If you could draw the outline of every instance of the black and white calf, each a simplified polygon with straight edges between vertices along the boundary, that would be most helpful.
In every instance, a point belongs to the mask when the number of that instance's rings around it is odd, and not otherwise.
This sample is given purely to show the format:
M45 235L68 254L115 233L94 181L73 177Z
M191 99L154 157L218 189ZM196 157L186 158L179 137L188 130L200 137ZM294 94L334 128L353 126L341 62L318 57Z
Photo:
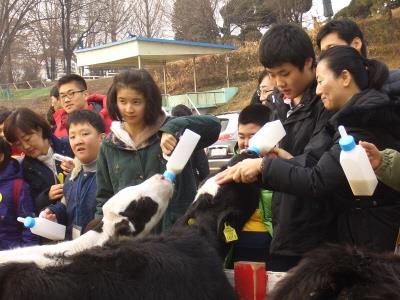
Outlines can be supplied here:
M9 250L7 251L0 251L0 263L17 262L34 263L40 267L53 266L63 262L59 257L67 257L95 246L100 246L110 239L119 239L122 237L133 237L138 238L148 234L160 220L165 212L173 193L173 185L161 175L155 175L139 185L128 187L120 191L107 201L103 207L103 213L104 217L94 230L90 230L75 240L60 243L53 245L36 246Z
M272 293L268 295L268 300L369 300L396 300L400 299L400 257L392 254L373 253L349 247L337 246L332 245L312 251L276 285Z
M230 245L225 242L224 229L228 225L239 231L257 207L259 200L259 190L255 185L237 184L227 184L219 187L211 177L200 189L195 200L183 218L174 226L170 232L159 235L149 235L141 238L111 239L102 246L89 249L71 256L62 258L66 263L40 269L33 263L10 263L0 267L1 299L45 299L50 297L54 299L173 299L203 299L228 300L237 298L224 273L222 263Z

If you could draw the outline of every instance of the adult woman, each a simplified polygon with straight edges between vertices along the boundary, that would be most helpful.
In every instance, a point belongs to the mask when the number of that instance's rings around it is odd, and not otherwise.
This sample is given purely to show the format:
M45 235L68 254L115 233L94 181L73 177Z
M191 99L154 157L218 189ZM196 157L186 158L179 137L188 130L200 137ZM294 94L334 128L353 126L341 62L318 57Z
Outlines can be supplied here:
M340 153L338 125L344 125L348 133L354 136L356 141L362 140L372 142L380 148L388 148L399 149L398 131L400 124L400 108L385 95L378 91L388 76L388 70L385 65L377 61L363 58L357 51L350 47L344 46L335 46L322 54L316 71L318 84L317 91L327 110L338 110L329 121L328 130L335 143L329 151L325 152L315 167L311 168L300 167L296 162L296 158L287 161L268 157L261 159L248 160L237 167L219 175L217 182L222 183L232 180L247 182L255 181L261 173L263 187L274 190L288 192L297 195L318 197L333 195L333 203L337 217L337 231L339 242L353 244L359 246L364 246L374 250L393 250L398 229L400 225L400 193L379 182L373 197L354 197L339 162Z
M51 133L51 129L48 123L40 116L28 108L17 108L6 120L4 126L4 134L8 142L24 152L25 156L21 164L22 168L23 178L31 186L31 195L35 205L35 212L38 214L44 208L53 202L61 199L63 195L63 185L58 178L58 174L62 172L59 162L54 160L53 155L55 153L69 156L73 156L68 140L59 140Z

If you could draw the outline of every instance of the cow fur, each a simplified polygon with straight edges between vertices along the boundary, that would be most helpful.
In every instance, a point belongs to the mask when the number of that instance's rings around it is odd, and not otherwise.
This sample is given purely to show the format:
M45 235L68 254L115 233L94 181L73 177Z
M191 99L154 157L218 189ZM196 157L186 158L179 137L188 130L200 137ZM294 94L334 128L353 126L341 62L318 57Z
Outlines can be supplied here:
M396 300L400 299L400 257L392 254L379 254L348 247L334 245L330 245L311 252L276 285L272 293L268 295L268 300L359 300L363 299L368 300Z
M239 231L258 206L259 198L259 189L254 185L232 183L221 186L216 185L214 178L210 178L200 190L195 200L187 212L178 222L170 232L159 235L151 235L134 239L111 239L102 246L95 247L70 256L63 256L59 258L63 263L41 269L35 263L10 263L0 267L0 284L1 288L0 299L45 299L50 297L54 299L202 299L238 299L223 270L222 260L231 246L223 241L223 230L226 223Z
M103 207L103 219L94 229L87 232L75 240L63 242L53 245L36 246L9 250L7 251L0 251L0 263L15 262L32 262L42 268L61 263L65 260L59 260L60 256L67 257L89 248L102 245L111 238L116 239L124 238L128 236L137 238L148 234L159 221L164 213L172 196L173 190L173 185L161 175L155 175L139 185L133 186L121 190L106 202Z

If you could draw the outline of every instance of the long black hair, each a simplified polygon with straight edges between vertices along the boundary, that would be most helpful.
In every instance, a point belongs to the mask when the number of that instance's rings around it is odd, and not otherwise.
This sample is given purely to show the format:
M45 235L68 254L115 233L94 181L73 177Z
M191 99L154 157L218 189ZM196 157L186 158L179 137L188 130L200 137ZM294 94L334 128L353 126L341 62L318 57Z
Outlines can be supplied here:
M360 90L364 90L368 88L373 88L379 90L383 85L387 79L389 74L389 70L385 64L377 60L364 58L356 49L349 46L334 46L321 53L319 62L326 61L328 68L334 72L338 77L342 72L343 70L347 70L351 75Z
M159 88L150 74L150 73L143 69L133 69L122 72L114 77L113 82L108 91L107 98L107 109L112 120L123 120L117 106L117 93L120 88L129 88L137 91L143 94L145 101L145 110L144 121L146 125L154 125L162 112L162 97Z

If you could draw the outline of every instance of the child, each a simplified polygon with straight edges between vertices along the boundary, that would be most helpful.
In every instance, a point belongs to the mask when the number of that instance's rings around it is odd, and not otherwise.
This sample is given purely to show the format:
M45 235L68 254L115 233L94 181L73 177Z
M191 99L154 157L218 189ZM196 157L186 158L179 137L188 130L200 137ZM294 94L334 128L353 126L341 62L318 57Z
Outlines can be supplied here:
M272 238L272 222L271 205L272 191L260 189L260 202L259 207L244 226L239 236L239 240L234 244L232 261L254 261L265 262L268 267L270 245ZM238 150L242 151L248 148L250 139L264 124L268 122L270 115L270 110L265 105L259 104L253 104L246 107L240 112L238 120Z
M101 117L93 111L85 110L80 110L72 113L69 117L67 125L70 145L75 156L74 164L75 166L71 173L66 178L63 189L64 196L61 202L49 206L40 216L52 220L57 221L67 226L66 239L78 237L89 222L94 218L96 207L96 162L101 143L105 134L105 124Z
M111 126L111 132L104 140L101 147L97 164L97 215L102 216L102 207L109 198L125 187L139 184L156 173L161 173L165 171L166 161L162 154L170 155L183 131L188 128L202 136L194 151L205 148L217 140L221 127L218 119L212 116L192 116L173 118L167 118L161 107L162 100L160 91L150 74L145 69L133 69L119 74L114 77L113 83L108 92L107 99L107 106L110 116L114 121ZM185 211L194 198L196 190L196 184L190 160L177 178L175 185L175 192L163 220L164 229L169 228Z
M17 217L25 217L34 215L34 205L29 190L29 186L23 181L21 169L18 161L11 157L11 148L4 138L0 136L0 251L17 247L35 245L39 243L39 238L31 233L29 229L25 228L17 221Z

